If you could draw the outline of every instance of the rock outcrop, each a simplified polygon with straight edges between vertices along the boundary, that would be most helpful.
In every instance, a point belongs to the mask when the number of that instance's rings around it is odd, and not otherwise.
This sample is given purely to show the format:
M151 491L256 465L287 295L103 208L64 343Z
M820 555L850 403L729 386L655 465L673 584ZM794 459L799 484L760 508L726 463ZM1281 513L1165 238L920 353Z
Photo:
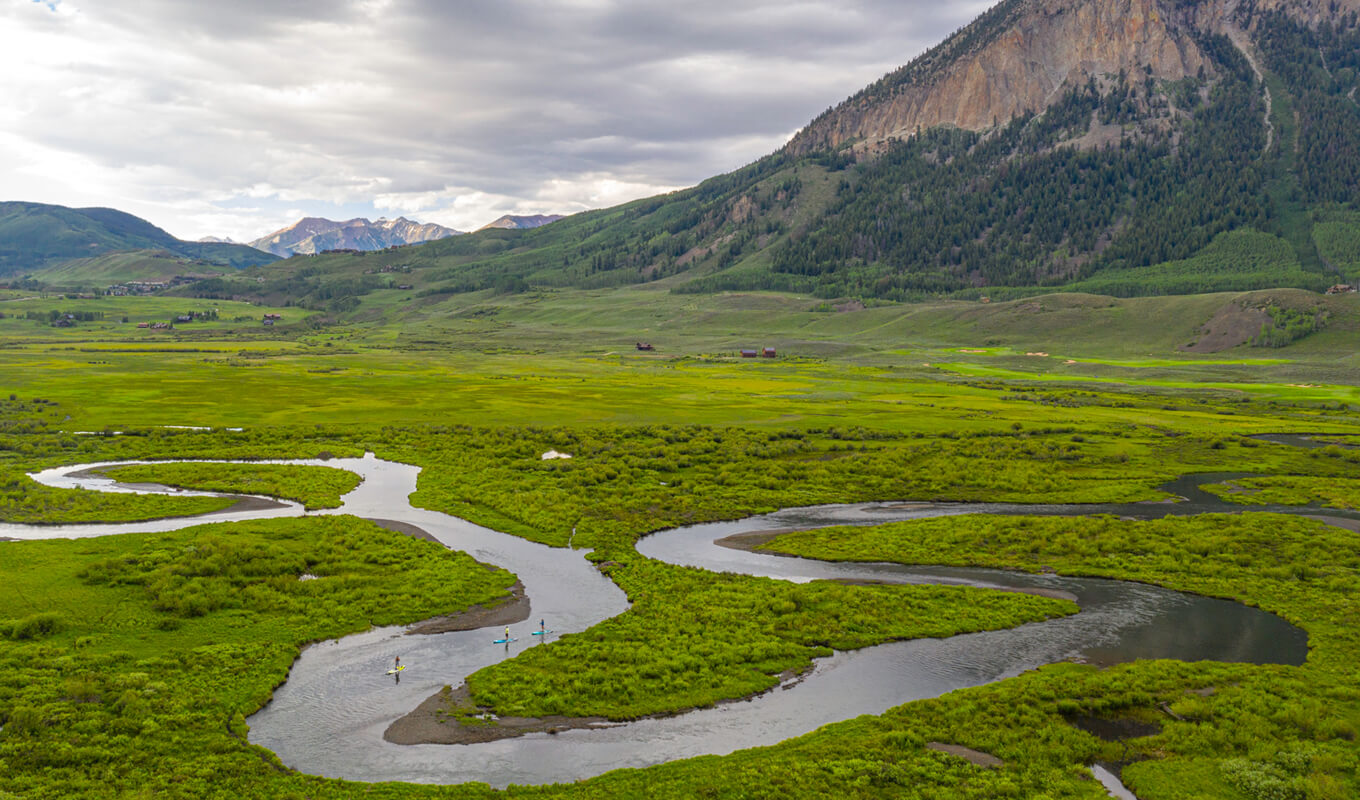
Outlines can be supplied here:
M1191 3L1180 0L1005 0L949 40L813 121L785 147L794 155L837 148L849 142L873 143L913 135L917 130L943 125L981 131L1027 111L1042 112L1068 88L1093 78L1102 83L1124 71L1136 81L1148 75L1157 80L1177 80L1210 70L1195 38L1199 30L1220 30L1233 16L1242 14L1238 0L1213 0ZM1313 24L1360 7L1360 0L1256 0L1257 11L1282 10Z
M396 245L414 244L458 235L462 232L432 223L419 223L400 217L392 220L382 219L375 221L359 218L343 221L334 221L321 218L305 218L294 224L252 242L251 246L284 257L296 254L312 254L334 249L377 250Z

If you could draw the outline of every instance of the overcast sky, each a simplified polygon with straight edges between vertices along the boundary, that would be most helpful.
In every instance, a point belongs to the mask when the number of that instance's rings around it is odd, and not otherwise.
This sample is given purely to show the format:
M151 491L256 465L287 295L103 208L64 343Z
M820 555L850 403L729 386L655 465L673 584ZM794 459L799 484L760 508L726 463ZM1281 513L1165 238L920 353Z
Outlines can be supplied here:
M306 216L404 216L470 230L506 213L572 213L688 186L774 151L812 117L923 51L986 9L993 0L668 0L229 0L0 0L0 199L115 207L144 217L183 239L214 235L251 240Z

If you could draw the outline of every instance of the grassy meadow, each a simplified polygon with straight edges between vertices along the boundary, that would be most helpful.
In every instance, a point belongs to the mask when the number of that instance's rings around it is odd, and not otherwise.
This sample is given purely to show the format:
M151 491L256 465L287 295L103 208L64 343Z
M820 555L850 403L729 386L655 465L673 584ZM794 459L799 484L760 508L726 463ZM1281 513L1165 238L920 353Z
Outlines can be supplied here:
M25 472L87 461L355 456L367 451L424 468L413 503L554 546L584 547L634 603L625 614L470 676L469 693L481 711L630 718L751 695L831 648L1000 627L1072 611L1045 598L911 587L799 586L658 564L636 552L637 538L658 529L821 503L881 500L1113 502L1169 500L1157 487L1185 473L1251 473L1222 490L1231 500L1356 505L1360 451L1335 446L1308 450L1249 438L1260 433L1315 433L1344 444L1360 441L1360 298L1286 291L1128 299L1081 295L863 308L780 294L673 295L651 288L416 297L394 289L371 292L351 315L167 297L88 300L8 294L0 306L0 520L45 522L141 519L204 512L224 500L123 496L39 488ZM1236 599L1278 612L1306 629L1314 648L1303 668L1152 662L1103 669L1068 663L825 728L773 747L608 774L579 784L507 790L513 796L775 797L798 793L943 798L1103 798L1084 765L1136 753L1124 776L1143 798L1174 797L1177 785L1222 799L1355 797L1357 732L1353 534L1306 520L1259 515L1244 503L1243 514L1146 523L1116 520L947 520L778 540L817 557L983 565L1119 577ZM377 624L411 622L500 597L514 578L351 518L309 518L92 540L3 544L0 579L20 589L0 603L0 657L13 666L0 688L0 797L478 797L486 786L361 785L297 775L245 741L242 719L266 700L302 644ZM259 465L150 464L119 477L333 504L353 484L347 472ZM1326 308L1326 326L1284 347L1181 351L1216 314L1270 306ZM1075 715L1153 718L1162 732L1120 748L1068 724ZM1005 763L993 770L926 748L934 741L992 752ZM218 317L152 332L134 324L211 307ZM698 647L692 637L664 634L683 619L726 633ZM65 329L27 316L52 312L103 314ZM776 347L778 358L741 359L739 349ZM337 580L296 582L296 574L320 569ZM550 448L574 457L544 462Z

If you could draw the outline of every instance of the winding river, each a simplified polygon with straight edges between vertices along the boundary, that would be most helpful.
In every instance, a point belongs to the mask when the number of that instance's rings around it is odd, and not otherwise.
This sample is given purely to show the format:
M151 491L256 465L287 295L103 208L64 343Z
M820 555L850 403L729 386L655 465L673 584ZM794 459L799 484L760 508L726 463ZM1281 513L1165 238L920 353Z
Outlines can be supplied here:
M950 514L1115 514L1140 517L1241 510L1193 487L1225 476L1190 476L1163 488L1190 498L1182 503L1112 505L900 504L873 503L790 509L737 521L690 526L648 535L637 546L642 555L677 564L796 581L832 578L909 583L939 583L1066 593L1083 609L1073 616L998 631L886 644L820 659L805 678L745 701L619 725L528 736L475 745L394 745L382 739L385 728L446 685L458 686L469 673L542 643L529 634L543 617L558 635L582 631L627 609L626 598L577 551L547 547L408 504L420 469L367 455L364 459L253 462L329 466L358 472L364 482L330 513L417 525L445 545L516 573L533 605L531 621L510 626L519 641L505 647L492 643L500 628L409 637L401 627L376 629L306 648L268 705L250 718L250 740L275 752L285 764L307 773L363 781L484 782L497 787L570 781L617 769L772 744L836 721L881 712L903 703L1002 679L1057 660L1076 659L1105 664L1150 658L1301 664L1307 656L1306 634L1273 615L1238 604L1129 582L973 569L830 563L760 554L718 546L715 541L738 533L842 524L870 524ZM303 515L296 503L266 502L256 509L130 524L39 526L0 524L0 537L19 539L75 537L170 530L205 522ZM109 464L89 464L43 471L32 476L46 485L112 491L173 491L155 486L121 486L89 469ZM1360 514L1308 508L1250 507L1259 510L1306 514L1349 526L1360 524ZM399 682L383 673L397 654L408 667Z

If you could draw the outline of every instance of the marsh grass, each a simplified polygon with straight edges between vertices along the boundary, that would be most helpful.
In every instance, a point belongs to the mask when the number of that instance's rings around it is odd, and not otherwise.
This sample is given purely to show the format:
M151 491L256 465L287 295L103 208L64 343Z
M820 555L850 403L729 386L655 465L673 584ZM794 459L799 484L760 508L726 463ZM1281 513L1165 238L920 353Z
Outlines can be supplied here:
M337 468L289 465L174 462L176 463L136 465L106 470L108 476L124 483L152 483L203 491L263 495L293 500L304 504L307 511L339 507L343 496L358 486L362 479L357 474Z

